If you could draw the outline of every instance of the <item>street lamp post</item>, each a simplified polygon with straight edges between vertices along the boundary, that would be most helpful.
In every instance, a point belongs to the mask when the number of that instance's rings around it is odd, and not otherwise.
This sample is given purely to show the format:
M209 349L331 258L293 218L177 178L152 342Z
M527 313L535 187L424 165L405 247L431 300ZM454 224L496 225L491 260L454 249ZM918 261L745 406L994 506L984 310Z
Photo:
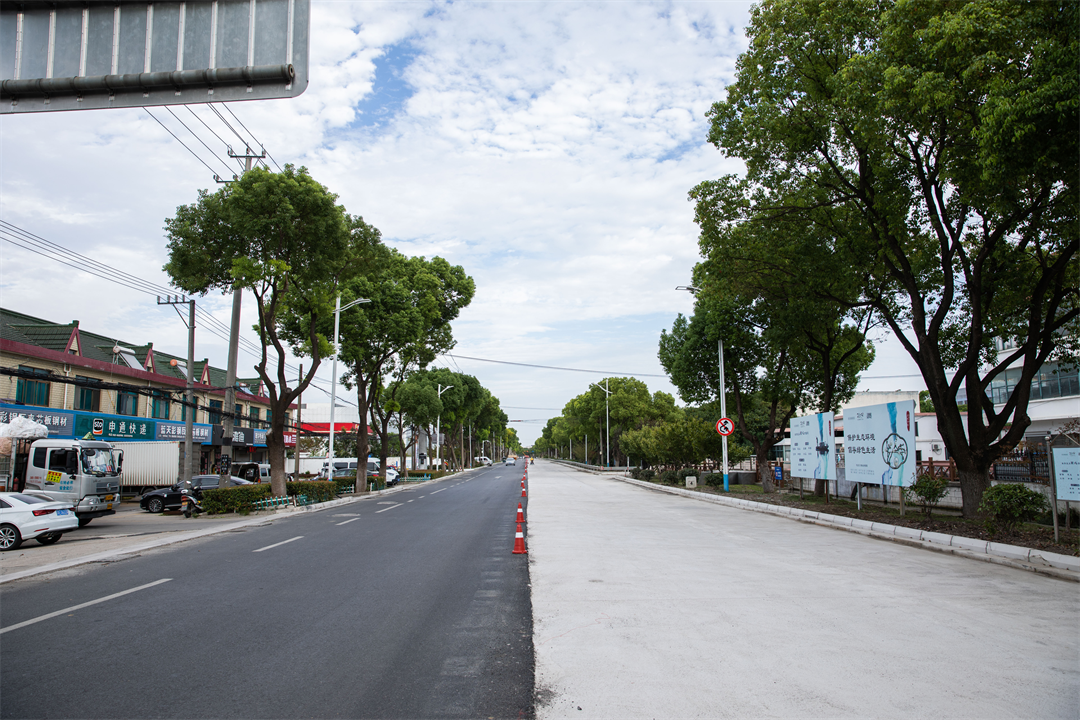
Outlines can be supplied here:
M328 480L333 481L334 471L334 448L337 366L337 362L340 316L342 311L363 303L371 303L369 299L356 299L342 307L340 301L340 294L336 300L335 313L333 352L329 438L328 455ZM366 476L366 457L362 465L358 459L358 477L360 472L359 468L363 468ZM358 479L356 491L360 491ZM361 417L361 422L366 421Z
M726 410L726 390L724 372L724 359L722 338L718 338L719 377L720 385L720 411L722 417L727 417ZM722 435L722 462L724 485L724 491L729 492L728 440L727 435ZM685 290L696 296L700 289L694 286L678 286L676 290Z
M441 463L441 409L437 419L436 444L436 449L437 453L436 458L436 463L437 469L441 472L442 468ZM453 387L452 385L444 387L438 384L438 395L440 399L442 394Z
M609 384L609 379L605 379L605 386L602 387L594 383L590 385L605 392L606 435L605 442L605 467L610 467L610 426L609 403L609 399L611 392L608 388Z

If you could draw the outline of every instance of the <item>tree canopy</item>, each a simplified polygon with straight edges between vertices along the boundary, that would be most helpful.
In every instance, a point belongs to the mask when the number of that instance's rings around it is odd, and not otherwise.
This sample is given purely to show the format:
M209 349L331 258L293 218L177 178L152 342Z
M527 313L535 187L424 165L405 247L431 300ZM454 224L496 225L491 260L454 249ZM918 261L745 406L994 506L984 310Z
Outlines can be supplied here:
M725 177L695 188L699 217L708 217L721 244L739 236L731 227L750 226L744 235L766 241L741 254L742 271L783 279L805 295L877 314L918 364L937 415L940 432L959 471L966 515L975 515L994 459L1018 443L1030 421L1027 412L1031 380L1046 360L1075 356L1078 312L1077 226L1080 94L1076 69L1080 60L1080 4L1069 2L862 0L765 0L752 9L749 50L739 58L737 79L710 111L710 141L727 155L745 161L746 175ZM1022 369L1019 381L1010 388L1001 381L1004 370L1015 363ZM1016 340L1016 348L998 361L995 340ZM955 397L962 386L967 390L966 424ZM820 266L835 268L837 282L821 282Z
M200 190L197 203L179 207L175 216L165 221L170 261L163 267L174 285L190 293L204 294L212 290L227 292L237 287L251 292L257 303L262 356L255 368L270 394L271 425L267 438L274 493L285 493L284 428L290 403L309 385L329 347L325 331L325 320L333 314L333 299L341 284L361 271L373 229L358 218L350 218L336 202L336 196L312 178L305 169L287 165L280 174L257 168L212 194ZM287 347L312 359L305 376L291 388L286 373Z

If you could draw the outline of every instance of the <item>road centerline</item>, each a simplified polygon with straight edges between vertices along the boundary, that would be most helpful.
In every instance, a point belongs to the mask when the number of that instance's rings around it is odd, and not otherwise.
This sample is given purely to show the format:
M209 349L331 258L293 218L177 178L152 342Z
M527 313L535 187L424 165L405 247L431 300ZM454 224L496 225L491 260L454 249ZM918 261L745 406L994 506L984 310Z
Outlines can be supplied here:
M170 578L165 578L157 581L116 593L104 597L50 613L28 620L0 629L0 634L72 612L87 607L155 586L173 580Z
M402 503L397 503L399 504L396 504L378 511L376 511L376 514L388 511L388 510L393 509L402 505Z
M280 546L303 538L305 536L296 536L296 537L277 543L254 550L251 552L263 552L263 551L278 547Z
M335 524L338 526L344 525L355 521L360 519L360 517L355 517Z

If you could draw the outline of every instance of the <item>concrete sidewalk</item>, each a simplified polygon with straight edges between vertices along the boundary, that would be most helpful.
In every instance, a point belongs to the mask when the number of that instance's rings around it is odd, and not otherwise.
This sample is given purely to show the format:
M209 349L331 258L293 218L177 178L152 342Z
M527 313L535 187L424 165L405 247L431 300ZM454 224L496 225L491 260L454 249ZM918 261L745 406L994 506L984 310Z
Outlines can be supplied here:
M660 493L540 461L529 469L528 524L539 718L686 718L819 717L1076 718L1080 702L1080 595L1072 582L765 514Z

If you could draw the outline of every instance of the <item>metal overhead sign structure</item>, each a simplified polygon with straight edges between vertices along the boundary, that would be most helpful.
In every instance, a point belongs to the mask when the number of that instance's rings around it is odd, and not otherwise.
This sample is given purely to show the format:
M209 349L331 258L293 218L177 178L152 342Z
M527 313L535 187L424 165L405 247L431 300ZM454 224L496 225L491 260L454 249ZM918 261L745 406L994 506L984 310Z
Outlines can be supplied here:
M307 89L310 0L198 0L186 2L14 2L0 0L0 114L185 104L296 97Z

